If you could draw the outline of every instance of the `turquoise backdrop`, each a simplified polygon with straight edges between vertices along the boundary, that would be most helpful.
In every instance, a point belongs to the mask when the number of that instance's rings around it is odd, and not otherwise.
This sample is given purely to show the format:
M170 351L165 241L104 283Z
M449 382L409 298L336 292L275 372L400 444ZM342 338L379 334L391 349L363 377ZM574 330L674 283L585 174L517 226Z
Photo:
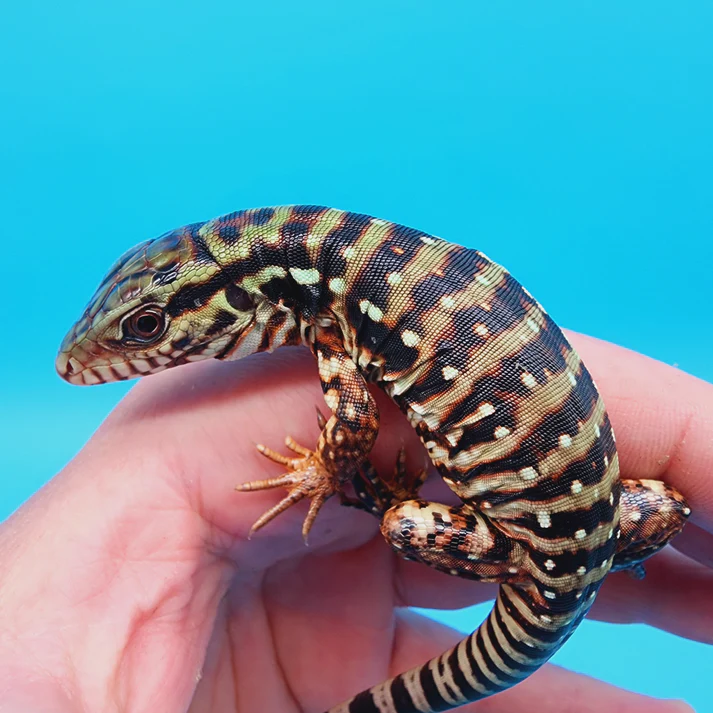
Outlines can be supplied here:
M56 346L108 265L128 246L173 227L244 207L297 202L327 203L403 222L481 249L506 266L534 293L561 324L638 350L708 380L713 380L711 299L713 276L713 3L636 0L625 2L445 2L362 0L358 3L212 0L125 0L121 2L27 0L3 3L0 13L0 234L2 249L2 348L0 352L0 516L6 516L71 458L129 386L76 390L53 374ZM650 695L684 697L702 713L712 712L713 649L645 628L586 623L556 659L560 663ZM445 617L466 631L485 613L479 609Z

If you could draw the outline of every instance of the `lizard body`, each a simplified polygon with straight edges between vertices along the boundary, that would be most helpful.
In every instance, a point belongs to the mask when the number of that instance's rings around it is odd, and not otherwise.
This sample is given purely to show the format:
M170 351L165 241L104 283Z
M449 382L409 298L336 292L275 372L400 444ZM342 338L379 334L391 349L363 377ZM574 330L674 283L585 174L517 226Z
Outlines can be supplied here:
M375 687L332 709L330 713L420 713L449 710L508 688L532 673L556 652L587 613L607 573L628 567L640 573L641 561L662 547L680 530L690 511L681 494L657 481L621 481L615 439L604 404L584 364L544 309L506 270L479 253L411 228L359 214L310 205L247 210L180 228L130 250L111 269L61 347L56 369L70 383L89 384L132 378L204 358L233 359L285 345L305 344L315 355L329 412L314 452L292 444L299 457L287 459L263 447L265 455L289 467L285 476L246 484L243 491L284 486L290 493L256 523L256 529L302 498L312 500L303 530L306 534L323 502L351 482L357 484L358 505L380 516L383 535L398 553L456 576L500 583L498 598L483 625L449 652ZM419 478L409 479L402 469L394 485L377 477L367 458L379 429L379 414L367 384L376 383L396 402L420 437L434 466L462 504L451 507L418 499Z

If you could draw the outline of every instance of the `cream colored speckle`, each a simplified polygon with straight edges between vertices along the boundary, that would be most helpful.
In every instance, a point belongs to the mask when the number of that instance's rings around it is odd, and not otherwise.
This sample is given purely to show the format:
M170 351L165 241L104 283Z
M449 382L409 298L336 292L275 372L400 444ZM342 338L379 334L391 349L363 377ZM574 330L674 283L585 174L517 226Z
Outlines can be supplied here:
M526 387L530 388L534 388L537 384L535 377L531 373L527 372L523 372L520 377L522 382Z
M325 402L329 408L333 411L337 409L339 402L339 396L337 392L333 390L329 390L324 396Z
M541 330L539 326L532 318L528 318L526 322L527 325L533 332L537 333Z
M342 253L344 258L348 260L349 259L353 258L355 254L355 250L352 246L348 246L344 248L343 253Z
M581 493L583 488L582 483L578 480L574 480L571 484L571 491L574 495L575 494Z
M481 323L477 323L473 328L476 334L483 337L487 336L489 332L487 326Z
M486 402L481 404L478 408L477 413L478 419L482 419L495 413L495 408L490 402Z
M364 299L359 302L359 306L360 310L363 314L367 314L372 321L379 322L383 317L383 313L381 309L377 306L372 304L369 300Z
M585 538L586 536L586 530L584 529L580 529L575 532L574 537L575 535L575 539L580 540Z
M441 297L440 302L443 307L448 309L452 309L455 305L455 300L450 296L445 296Z
M595 435L598 439L601 435L601 431L599 426L597 425L595 425L594 429Z
M551 525L551 521L550 514L546 511L539 511L537 514L537 518L539 526L543 529L548 529Z
M555 599L556 596L554 592L549 590L545 590L543 593L546 598L551 599Z
M689 507L685 507L682 509L682 513L686 516L690 515L691 514L691 510Z
M586 567L582 566L580 566L576 571L577 574L581 576L586 574Z
M334 277L329 282L329 288L332 292L336 294L341 295L345 294L346 290L346 284L343 278L339 277Z
M533 467L529 466L519 470L518 474L522 479L528 481L537 479L537 471Z
M605 455L604 458L604 463L605 467L608 467L609 465L609 459L607 455Z
M609 500L609 504L612 505L614 504L614 497L613 493L610 493Z
M497 440L507 436L512 432L509 428L502 426L498 426L494 431L494 436Z
M416 347L420 343L421 339L419 335L415 332L407 329L402 331L401 336L403 342L405 346L410 347Z
M319 283L321 277L319 271L315 268L305 269L293 267L288 270L298 284L303 285L311 285Z
M572 445L572 441L571 437L567 434L562 434L559 438L559 443L560 447L564 448L568 448Z
M637 511L636 511L630 514L630 521L637 522L641 520L641 513Z
M545 622L546 623L550 623L552 622L552 618L550 616L543 614L541 614L540 617L541 621Z
M456 569L450 569L450 574L454 576L457 576L459 573L460 572Z
M383 318L383 313L381 309L375 305L370 304L367 311L369 318L375 322L380 322Z
M545 568L549 571L553 570L555 567L555 562L551 559L547 559L544 564Z
M442 373L444 380L451 380L455 378L460 373L459 370L454 367L448 365L443 367Z
M422 235L421 240L424 244L431 245L432 245L436 243L435 239L429 236L423 236Z
M387 275L387 284L394 286L400 284L402 281L402 275L398 272L392 272Z
M567 371L567 375L570 382L573 386L576 386L577 381L575 376L571 371Z
M476 274L475 276L475 280L481 284L485 286L489 286L492 284L490 279L481 274Z
M516 574L518 573L518 569L515 567L510 567L509 566L508 571L510 574Z

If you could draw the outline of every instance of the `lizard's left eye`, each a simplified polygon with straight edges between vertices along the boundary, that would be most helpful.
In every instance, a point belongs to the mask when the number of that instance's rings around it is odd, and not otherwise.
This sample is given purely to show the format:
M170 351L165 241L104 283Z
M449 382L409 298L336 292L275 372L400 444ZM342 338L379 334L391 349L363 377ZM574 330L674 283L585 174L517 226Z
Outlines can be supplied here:
M150 307L136 312L127 319L124 323L124 330L125 336L133 340L144 342L152 342L163 334L165 326L165 319L162 311L154 307Z

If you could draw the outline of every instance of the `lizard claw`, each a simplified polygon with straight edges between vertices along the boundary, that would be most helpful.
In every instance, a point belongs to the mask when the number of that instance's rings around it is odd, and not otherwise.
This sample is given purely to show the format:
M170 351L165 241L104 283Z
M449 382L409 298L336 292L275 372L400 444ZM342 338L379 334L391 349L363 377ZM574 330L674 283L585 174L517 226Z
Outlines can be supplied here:
M257 446L259 452L269 459L287 467L288 472L279 477L244 483L236 487L237 491L245 492L272 489L282 487L288 489L288 495L262 515L252 526L249 532L249 537L291 506L306 498L311 500L309 510L302 527L302 536L307 543L308 534L319 511L326 500L338 491L337 484L315 453L297 443L289 435L285 440L286 447L299 455L295 457L284 456L261 444Z
M393 482L389 486L395 500L399 502L407 500L416 499L421 487L427 479L428 471L424 468L419 470L414 473L409 473L406 467L406 450L402 445L398 452L393 475Z

